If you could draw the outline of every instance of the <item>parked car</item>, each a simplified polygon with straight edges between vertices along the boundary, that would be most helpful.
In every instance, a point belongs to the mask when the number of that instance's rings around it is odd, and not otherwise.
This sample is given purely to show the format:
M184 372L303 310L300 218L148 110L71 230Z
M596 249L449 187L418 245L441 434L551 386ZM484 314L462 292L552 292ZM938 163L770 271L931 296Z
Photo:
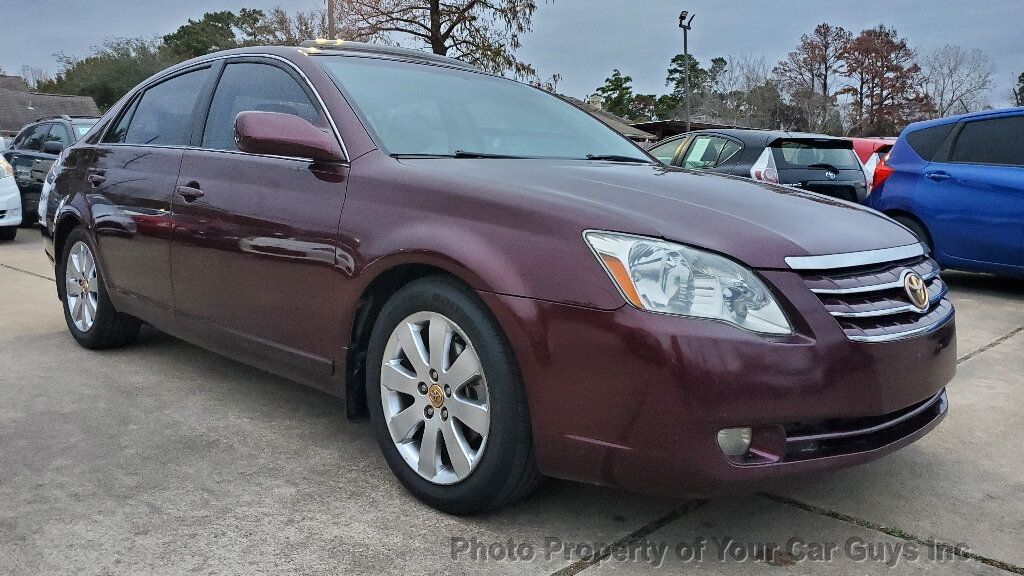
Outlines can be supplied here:
M945 390L956 364L954 311L934 262L913 234L871 210L800 190L666 167L586 112L545 91L479 71L456 60L397 48L323 42L294 47L244 48L203 56L159 73L127 94L64 159L55 179L45 233L69 332L86 349L131 343L142 321L181 338L345 398L350 418L368 417L385 459L401 483L424 502L453 514L480 512L512 502L527 493L542 474L627 488L680 495L713 492L746 483L865 462L906 445L934 428L948 410Z
M761 181L791 186L858 203L867 195L866 178L851 142L845 139L822 135L780 131L736 129L694 131L664 140L650 147L649 152L664 164L686 168L752 178Z
M878 138L870 138L858 137L856 138L850 138L855 152L863 165L868 186L868 192L870 195L875 168L880 160L890 151L897 138L882 137Z
M20 195L14 175L14 169L6 160L0 157L0 241L10 241L16 238L18 228L22 220L22 208Z
M943 267L1024 277L1024 108L1011 108L952 117L912 124L906 128L884 161L878 165L874 177L874 190L866 204L904 224L931 247L935 258Z
M21 195L21 203L25 216L23 225L33 225L36 220L32 215L36 214L45 177L54 161L64 148L76 142L88 132L97 119L90 117L59 116L43 118L23 128L2 155L14 168L16 178Z

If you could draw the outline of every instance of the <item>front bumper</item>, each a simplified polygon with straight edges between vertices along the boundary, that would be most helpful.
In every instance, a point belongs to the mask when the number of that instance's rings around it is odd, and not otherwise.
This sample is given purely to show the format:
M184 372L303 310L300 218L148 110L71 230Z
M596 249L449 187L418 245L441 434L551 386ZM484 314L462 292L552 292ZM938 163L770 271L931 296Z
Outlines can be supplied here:
M933 333L888 343L851 342L797 275L786 271L765 274L801 311L795 336L765 338L722 323L646 313L626 306L614 311L600 311L531 299L480 293L507 332L525 381L533 425L536 454L542 471L552 476L638 490L677 495L702 495L775 477L866 462L915 441L937 425L947 410L943 390L954 375L956 363L955 324L952 320ZM754 427L754 445L765 457L746 462L725 457L716 441L718 430L735 427ZM930 401L929 410L877 430L872 429ZM813 438L814 434L852 431L869 433L831 438Z
M22 223L23 216L22 203L18 187L13 177L0 178L0 226L16 226Z

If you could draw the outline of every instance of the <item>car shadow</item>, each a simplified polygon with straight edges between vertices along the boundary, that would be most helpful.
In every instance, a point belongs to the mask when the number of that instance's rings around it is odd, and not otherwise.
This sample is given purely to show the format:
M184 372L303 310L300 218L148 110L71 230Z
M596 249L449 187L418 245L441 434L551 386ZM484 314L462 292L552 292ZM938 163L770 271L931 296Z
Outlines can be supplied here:
M1013 278L988 274L945 270L942 274L942 279L953 289L982 291L997 295L1018 296L1024 293L1024 279Z

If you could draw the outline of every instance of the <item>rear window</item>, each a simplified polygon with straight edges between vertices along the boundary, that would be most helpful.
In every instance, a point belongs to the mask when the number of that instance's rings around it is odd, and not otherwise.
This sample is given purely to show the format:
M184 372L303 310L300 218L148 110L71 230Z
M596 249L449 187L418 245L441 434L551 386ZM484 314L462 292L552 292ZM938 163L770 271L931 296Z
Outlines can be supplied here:
M788 140L771 143L778 169L829 168L841 170L846 169L861 169L860 163L849 142L841 141L831 142L827 141Z
M1024 166L1024 117L1007 117L966 123L957 138L949 160L953 162L1017 166Z
M74 122L72 125L77 135L78 140L79 139L86 135L96 122L95 120L84 122Z
M931 161L934 157L939 148L945 140L953 128L954 123L926 128L909 133L906 138L909 145L922 159Z

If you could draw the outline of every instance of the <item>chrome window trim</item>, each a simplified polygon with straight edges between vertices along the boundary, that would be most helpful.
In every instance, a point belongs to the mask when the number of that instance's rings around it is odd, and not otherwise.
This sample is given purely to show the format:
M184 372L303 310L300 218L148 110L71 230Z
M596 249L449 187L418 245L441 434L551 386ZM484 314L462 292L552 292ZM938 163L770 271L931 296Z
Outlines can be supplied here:
M223 55L192 62L185 66L176 66L161 72L130 92L131 98L168 77L195 67L223 60L251 58L266 58L285 63L301 77L315 97L328 120L335 136L342 149L346 163L351 163L351 158L336 123L324 101L305 73L296 64L285 58L273 54L253 52L236 54ZM252 156L313 161L305 158L254 154L238 151L230 151L188 146L170 146L121 143L105 143L101 141L95 146L120 146L143 147L212 151L244 154ZM104 131L104 135L109 129L109 124Z
M786 263L792 270L824 270L853 267L884 263L908 259L928 254L927 248L922 242L908 245L891 248L845 253L815 256L790 256L785 258Z

